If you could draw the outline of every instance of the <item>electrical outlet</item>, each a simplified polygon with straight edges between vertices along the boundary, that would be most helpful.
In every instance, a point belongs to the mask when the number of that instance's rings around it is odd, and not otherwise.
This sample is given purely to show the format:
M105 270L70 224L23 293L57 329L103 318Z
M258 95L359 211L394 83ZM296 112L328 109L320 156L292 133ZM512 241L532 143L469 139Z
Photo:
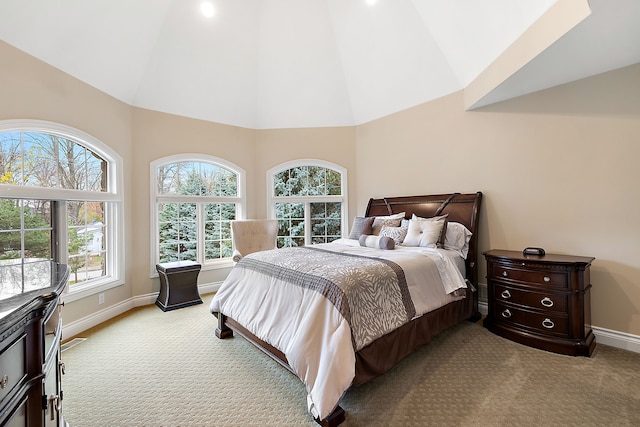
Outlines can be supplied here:
M105 302L104 293L100 293L99 296L99 304L103 304Z

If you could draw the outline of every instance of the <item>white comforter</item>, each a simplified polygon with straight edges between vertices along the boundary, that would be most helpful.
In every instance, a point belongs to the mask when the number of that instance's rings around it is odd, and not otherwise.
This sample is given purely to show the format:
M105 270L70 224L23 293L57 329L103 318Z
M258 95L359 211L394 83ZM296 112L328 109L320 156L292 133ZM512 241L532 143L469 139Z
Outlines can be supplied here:
M324 419L334 410L345 391L349 388L355 375L355 354L349 325L328 299L313 290L305 289L254 271L234 268L213 298L210 308L211 312L220 312L234 319L259 338L269 343L284 353L291 367L306 386L308 393L308 407L312 416ZM456 291L466 287L462 272L465 264L457 254L448 250L398 246L393 251L361 247L356 240L341 239L334 242L317 246L333 251L385 258L401 266L404 271L410 295L416 310L416 317L461 298Z

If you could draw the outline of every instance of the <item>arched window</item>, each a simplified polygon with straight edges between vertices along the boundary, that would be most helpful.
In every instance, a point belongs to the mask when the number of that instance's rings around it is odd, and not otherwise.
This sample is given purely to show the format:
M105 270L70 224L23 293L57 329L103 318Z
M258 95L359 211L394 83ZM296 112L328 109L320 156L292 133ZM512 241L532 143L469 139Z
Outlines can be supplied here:
M122 284L123 259L122 254L122 229L121 158L112 150L95 138L79 130L59 124L41 121L11 121L0 121L0 282L2 292L17 292L19 286L25 291L39 277L46 277L47 267L53 261L69 264L71 271L70 284L66 302Z
M224 160L211 156L196 154L184 154L156 160L151 167L152 199L155 230L153 240L151 273L155 274L155 264L160 263L187 260L196 261L205 268L228 263L232 254L230 222L237 218L242 218L245 204L244 189L245 174L242 169Z
M341 237L347 229L347 170L339 166L325 161L308 159L285 163L270 170L267 174L270 216L277 219L279 223L278 240L278 247L300 246L312 244L330 242Z

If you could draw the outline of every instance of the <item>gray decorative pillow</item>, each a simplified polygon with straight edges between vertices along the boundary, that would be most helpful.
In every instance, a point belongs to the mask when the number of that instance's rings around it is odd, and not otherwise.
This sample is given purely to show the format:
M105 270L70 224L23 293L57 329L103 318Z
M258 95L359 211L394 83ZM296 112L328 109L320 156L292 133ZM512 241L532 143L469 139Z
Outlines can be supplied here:
M391 250L395 249L395 243L393 239L389 237L383 236L379 236L379 245L380 249Z
M401 222L405 215L405 212L399 213L387 216L376 216L372 226L373 230L373 235L379 235L382 226L388 226L395 227L399 226Z
M395 243L393 239L389 237L384 236L364 235L360 235L359 242L360 246L373 248L378 249L391 250L395 248Z
M368 235L373 234L372 227L375 217L355 217L353 223L348 239L359 240L360 236L364 234Z
M393 239L396 245L400 245L404 240L407 234L408 229L408 225L406 226L394 227L386 226L382 226L381 230L379 235L382 236L389 237Z

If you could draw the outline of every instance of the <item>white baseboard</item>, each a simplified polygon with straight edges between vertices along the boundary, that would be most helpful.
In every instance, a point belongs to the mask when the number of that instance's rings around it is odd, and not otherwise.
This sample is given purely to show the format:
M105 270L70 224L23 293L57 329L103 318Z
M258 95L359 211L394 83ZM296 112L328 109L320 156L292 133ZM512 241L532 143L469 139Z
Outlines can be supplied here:
M78 335L87 330L136 307L155 304L159 292L155 292L146 295L136 296L108 307L85 317L69 323L64 324L64 310L63 313L63 319L62 340ZM216 282L214 283L203 284L198 286L198 292L202 295L217 291L222 282Z
M486 316L488 313L488 303L486 302L479 301L478 304L478 309L480 313L484 316Z
M63 325L63 340L80 334L86 330L136 307L154 304L159 292L155 292L147 295L137 296L99 311L76 321ZM593 326L592 328L597 343L631 351L633 352L640 353L640 336L630 334L607 329ZM198 290L201 295L216 292L222 283L220 282L199 285ZM480 313L485 316L488 314L488 306L486 302L480 301L479 306Z
M630 334L593 326L593 332L596 338L597 343L614 347L627 350L638 353L640 353L640 336Z

